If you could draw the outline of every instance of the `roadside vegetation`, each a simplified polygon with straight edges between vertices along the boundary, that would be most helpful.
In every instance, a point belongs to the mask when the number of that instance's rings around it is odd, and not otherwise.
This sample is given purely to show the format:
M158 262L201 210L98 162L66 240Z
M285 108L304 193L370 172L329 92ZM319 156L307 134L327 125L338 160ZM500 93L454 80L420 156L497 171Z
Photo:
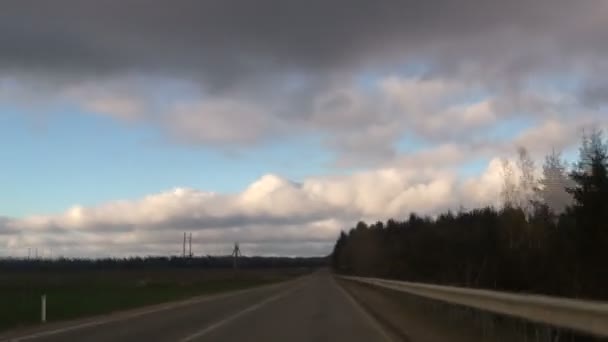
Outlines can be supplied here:
M339 273L461 286L594 299L608 299L608 147L599 130L583 136L578 161L569 167L556 152L546 157L541 177L537 177L533 161L524 148L519 150L519 160L515 163L504 161L503 166L504 183L501 195L502 208L491 207L444 213L435 217L422 217L412 213L407 220L391 220L369 224L361 222L347 232L342 232L336 243L332 256L332 266Z

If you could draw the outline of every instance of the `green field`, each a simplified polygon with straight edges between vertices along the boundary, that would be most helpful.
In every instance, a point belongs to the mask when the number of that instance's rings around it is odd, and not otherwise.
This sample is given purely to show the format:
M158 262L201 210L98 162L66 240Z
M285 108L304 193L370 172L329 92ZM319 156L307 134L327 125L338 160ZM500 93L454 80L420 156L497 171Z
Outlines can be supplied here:
M187 269L185 270L166 270L144 271L135 270L115 271L88 271L57 273L45 272L24 272L4 274L0 275L0 330L35 324L40 321L40 295L47 294L47 320L52 321L69 319L110 312L205 294L241 289L286 280L304 273L300 270L240 270L236 272L229 270L205 270Z

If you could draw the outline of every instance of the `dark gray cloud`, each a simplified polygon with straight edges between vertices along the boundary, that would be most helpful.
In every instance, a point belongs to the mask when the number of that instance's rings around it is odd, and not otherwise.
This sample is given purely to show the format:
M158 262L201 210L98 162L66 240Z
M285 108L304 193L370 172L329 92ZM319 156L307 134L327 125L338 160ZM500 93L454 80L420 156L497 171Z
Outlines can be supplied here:
M261 77L273 82L293 73L317 74L321 77L349 72L355 67L421 61L434 64L432 71L446 73L482 70L486 77L504 78L545 68L572 66L580 59L596 59L608 48L605 23L606 3L602 1L539 0L533 1L442 0L426 1L313 0L309 1L264 0L256 1L218 0L207 1L179 0L170 2L155 0L59 0L48 2L25 0L3 1L0 13L0 69L31 73L45 73L62 76L105 75L130 71L161 74L195 79L213 87L220 87L257 82Z
M581 98L583 103L589 106L594 107L600 107L604 105L608 104L608 82L603 80L592 84L588 84L581 90Z

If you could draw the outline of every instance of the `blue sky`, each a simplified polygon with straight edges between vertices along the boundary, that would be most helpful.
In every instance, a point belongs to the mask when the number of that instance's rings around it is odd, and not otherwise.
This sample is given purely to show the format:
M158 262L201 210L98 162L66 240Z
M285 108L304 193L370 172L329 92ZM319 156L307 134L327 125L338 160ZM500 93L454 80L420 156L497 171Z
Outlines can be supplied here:
M71 108L39 113L36 117L17 108L0 107L0 155L5 162L0 177L0 188L3 194L0 198L1 215L17 217L38 214L47 214L60 212L73 205L93 205L117 199L136 199L146 195L178 187L189 187L224 193L238 193L264 174L275 173L296 181L308 176L328 173L332 153L321 148L318 139L311 138L295 140L285 139L278 143L266 143L251 149L233 151L210 147L172 143L163 139L155 128L143 125L125 124L104 116L80 112Z

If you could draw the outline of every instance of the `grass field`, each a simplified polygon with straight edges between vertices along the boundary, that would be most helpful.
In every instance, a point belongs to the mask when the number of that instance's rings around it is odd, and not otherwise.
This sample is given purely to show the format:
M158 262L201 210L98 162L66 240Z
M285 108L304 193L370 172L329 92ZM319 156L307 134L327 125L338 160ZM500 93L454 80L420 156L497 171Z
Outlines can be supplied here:
M240 270L236 272L229 270L207 270L186 269L182 270L165 270L143 271L136 270L114 271L89 271L60 273L42 272L25 272L4 274L0 274L0 331L22 326L35 324L40 321L40 298L42 294L47 294L47 321L55 321L111 312L146 305L181 299L197 295L229 291L287 280L303 273L302 270L285 269L279 270Z

